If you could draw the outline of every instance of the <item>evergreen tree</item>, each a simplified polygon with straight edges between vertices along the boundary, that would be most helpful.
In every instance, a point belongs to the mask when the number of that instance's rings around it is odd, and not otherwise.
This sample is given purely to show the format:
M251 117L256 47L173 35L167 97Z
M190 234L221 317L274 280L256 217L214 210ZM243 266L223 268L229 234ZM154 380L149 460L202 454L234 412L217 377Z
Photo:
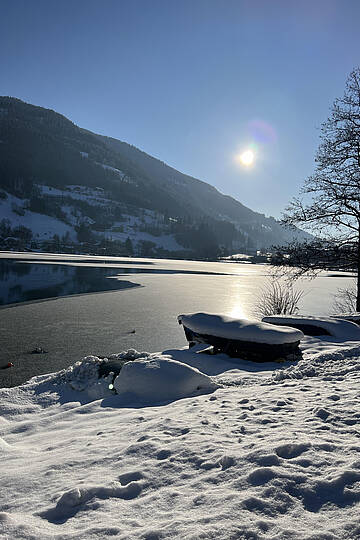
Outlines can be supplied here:
M133 255L134 253L133 245L131 239L128 237L125 242L125 248L128 254L129 255Z

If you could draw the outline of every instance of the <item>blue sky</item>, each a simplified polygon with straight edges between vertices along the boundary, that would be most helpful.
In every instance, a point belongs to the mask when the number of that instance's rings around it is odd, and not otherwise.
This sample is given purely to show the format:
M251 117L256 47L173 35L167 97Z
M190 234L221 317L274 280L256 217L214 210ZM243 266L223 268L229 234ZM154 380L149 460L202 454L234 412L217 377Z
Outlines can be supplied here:
M302 182L314 169L314 157L319 141L319 126L327 118L332 101L343 94L346 77L352 69L360 64L360 2L356 0L131 0L45 0L1 0L0 37L1 95L10 95L60 112L82 127L129 142L181 171L206 181L255 210L278 217L290 199L297 194ZM234 157L251 145L255 151L255 162L251 168L242 167Z

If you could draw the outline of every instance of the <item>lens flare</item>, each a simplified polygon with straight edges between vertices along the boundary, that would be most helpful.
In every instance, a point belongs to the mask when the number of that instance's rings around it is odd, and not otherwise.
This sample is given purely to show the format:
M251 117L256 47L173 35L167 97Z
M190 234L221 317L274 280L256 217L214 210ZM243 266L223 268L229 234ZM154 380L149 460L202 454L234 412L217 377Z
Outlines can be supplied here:
M262 144L266 144L275 143L277 139L277 135L275 129L271 125L266 122L262 120L256 119L258 120L253 120L249 122L248 127L249 134L252 139L258 143Z

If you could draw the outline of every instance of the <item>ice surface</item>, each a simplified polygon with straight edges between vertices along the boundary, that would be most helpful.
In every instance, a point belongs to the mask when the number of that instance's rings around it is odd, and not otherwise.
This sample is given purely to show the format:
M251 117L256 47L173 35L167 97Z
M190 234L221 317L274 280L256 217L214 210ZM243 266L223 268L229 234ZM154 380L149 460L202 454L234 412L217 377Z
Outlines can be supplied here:
M245 319L236 319L225 315L213 314L199 312L194 314L178 315L178 321L191 330L201 334L206 334L231 339L268 344L277 344L292 343L299 341L303 338L303 333L299 330L293 328L281 326L275 327L273 325L262 322Z
M290 327L292 323L310 326L313 326L324 329L329 335L339 339L354 340L360 340L360 329L358 325L350 321L326 317L298 316L292 316L281 315L277 316L268 316L263 318L263 321L267 323L280 324L288 324Z

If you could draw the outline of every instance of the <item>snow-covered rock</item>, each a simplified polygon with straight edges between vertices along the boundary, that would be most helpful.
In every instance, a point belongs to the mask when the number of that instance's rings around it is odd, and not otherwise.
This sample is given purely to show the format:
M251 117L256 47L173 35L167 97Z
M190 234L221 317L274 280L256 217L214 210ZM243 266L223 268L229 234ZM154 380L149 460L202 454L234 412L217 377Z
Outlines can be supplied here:
M223 338L272 345L276 345L300 341L303 337L303 333L299 330L293 328L281 326L275 327L271 324L264 322L255 321L244 319L236 319L225 315L213 314L198 312L200 313L178 315L178 321L186 327L196 333L215 336Z
M177 361L159 355L146 359L141 359L126 363L122 368L120 373L116 378L114 382L114 388L123 400L131 403L135 402L146 403L157 403L165 401L171 401L191 396L205 394L214 391L218 386L206 375L194 368Z

